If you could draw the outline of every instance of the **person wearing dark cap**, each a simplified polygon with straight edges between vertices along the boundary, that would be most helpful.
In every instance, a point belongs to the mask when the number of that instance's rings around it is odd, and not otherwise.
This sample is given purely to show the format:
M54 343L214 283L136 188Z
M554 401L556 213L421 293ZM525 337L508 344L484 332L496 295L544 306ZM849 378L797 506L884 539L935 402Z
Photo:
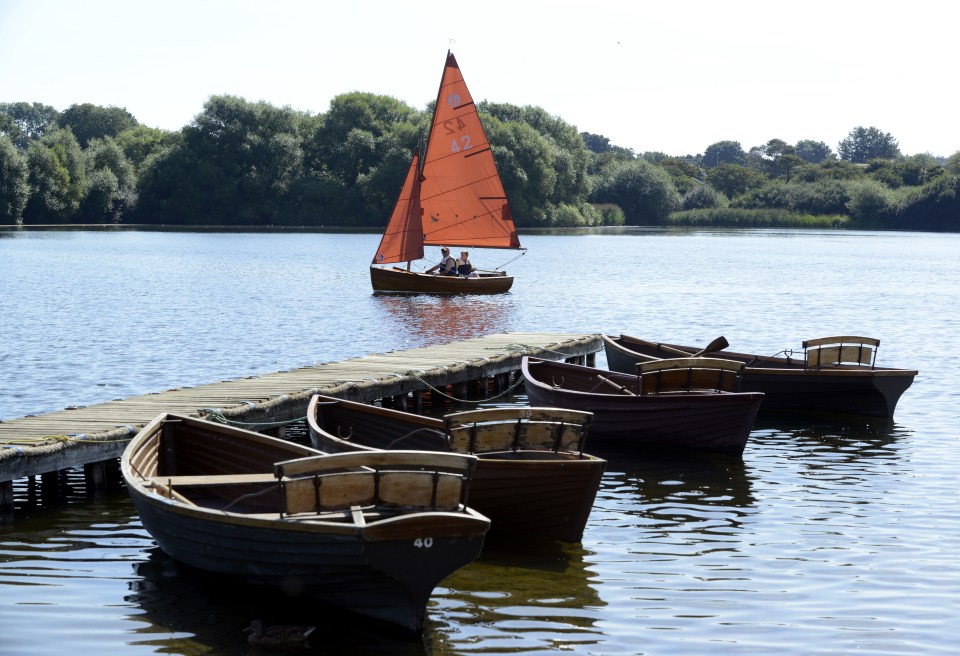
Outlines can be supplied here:
M450 256L450 250L446 247L442 247L441 250L442 258L441 262L427 270L426 273L436 273L438 275L457 275L457 261Z

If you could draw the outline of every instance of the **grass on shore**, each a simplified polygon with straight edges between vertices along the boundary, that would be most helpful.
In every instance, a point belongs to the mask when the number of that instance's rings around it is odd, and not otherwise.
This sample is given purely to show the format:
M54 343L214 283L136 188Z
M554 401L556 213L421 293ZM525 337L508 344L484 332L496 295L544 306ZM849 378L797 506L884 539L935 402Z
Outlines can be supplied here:
M844 228L850 218L842 215L813 215L777 209L710 208L673 212L667 219L666 224L672 226L703 227L739 227L802 228Z

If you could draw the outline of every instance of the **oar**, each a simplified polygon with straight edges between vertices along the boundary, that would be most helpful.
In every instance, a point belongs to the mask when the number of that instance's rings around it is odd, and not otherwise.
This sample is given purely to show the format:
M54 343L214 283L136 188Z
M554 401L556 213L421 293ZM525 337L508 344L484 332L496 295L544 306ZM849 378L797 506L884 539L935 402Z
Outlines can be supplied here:
M692 354L691 357L695 357L702 356L708 353L724 349L730 345L724 336L720 336L712 341L704 348Z
M620 385L614 381L604 377L605 376L597 375L597 377L600 381L613 387L625 394L632 396L637 396L633 392L626 388Z

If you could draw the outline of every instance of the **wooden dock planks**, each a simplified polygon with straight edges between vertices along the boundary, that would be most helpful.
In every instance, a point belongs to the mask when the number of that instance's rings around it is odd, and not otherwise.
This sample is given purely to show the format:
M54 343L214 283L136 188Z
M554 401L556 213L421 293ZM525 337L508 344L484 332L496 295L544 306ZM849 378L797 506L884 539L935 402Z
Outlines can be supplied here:
M523 354L548 359L588 358L603 347L598 334L510 332L443 344L372 355L233 380L154 393L82 407L0 422L0 484L24 477L97 462L120 456L127 441L144 425L163 411L195 416L213 408L234 419L263 416L280 417L303 416L309 397L317 392L364 401L424 390L431 386L462 383L518 370Z

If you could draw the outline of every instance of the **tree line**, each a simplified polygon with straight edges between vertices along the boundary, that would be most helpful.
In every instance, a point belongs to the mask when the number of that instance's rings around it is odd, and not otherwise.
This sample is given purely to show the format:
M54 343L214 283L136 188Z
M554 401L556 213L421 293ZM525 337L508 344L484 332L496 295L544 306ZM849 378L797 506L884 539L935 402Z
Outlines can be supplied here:
M419 110L388 96L353 91L334 98L327 113L312 114L227 95L211 96L192 122L177 132L143 126L126 109L76 103L62 112L40 103L0 103L0 224L153 224L176 225L383 227L398 195L413 148L430 123L432 107ZM837 152L822 141L804 140L792 145L778 138L745 150L738 141L719 141L707 146L702 154L681 156L655 152L636 153L594 133L583 132L541 108L483 101L478 106L519 228L616 225L827 226L856 228L960 231L960 151L946 158L901 154L895 137L876 128L857 126L837 146Z

